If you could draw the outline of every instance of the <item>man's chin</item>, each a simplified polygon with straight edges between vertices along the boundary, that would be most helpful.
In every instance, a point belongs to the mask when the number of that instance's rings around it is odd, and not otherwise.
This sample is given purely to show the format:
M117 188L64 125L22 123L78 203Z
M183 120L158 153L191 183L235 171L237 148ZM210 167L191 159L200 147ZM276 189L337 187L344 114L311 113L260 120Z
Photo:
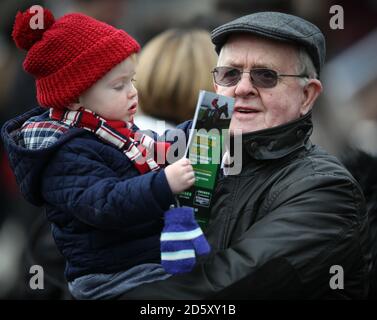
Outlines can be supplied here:
M253 124L252 121L246 122L247 121L243 122L235 121L233 122L231 121L229 129L230 134L233 135L237 135L249 133L254 132L265 128L257 124Z

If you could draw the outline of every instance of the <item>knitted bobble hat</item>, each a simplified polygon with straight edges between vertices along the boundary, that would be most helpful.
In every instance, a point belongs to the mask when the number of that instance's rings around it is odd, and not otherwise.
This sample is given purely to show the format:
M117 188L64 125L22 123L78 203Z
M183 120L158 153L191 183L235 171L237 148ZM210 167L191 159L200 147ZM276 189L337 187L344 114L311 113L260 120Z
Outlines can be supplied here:
M47 9L39 7L43 10L43 14L29 10L18 12L15 21L12 36L18 48L28 51L23 64L24 70L34 76L36 80L37 98L40 105L45 107L64 108L68 105L77 101L79 96L88 89L114 67L132 54L139 51L140 47L136 40L122 30L117 29L107 24L85 15L77 13L68 14L55 21L53 14ZM35 28L36 14L41 14L38 19L42 19L42 29Z

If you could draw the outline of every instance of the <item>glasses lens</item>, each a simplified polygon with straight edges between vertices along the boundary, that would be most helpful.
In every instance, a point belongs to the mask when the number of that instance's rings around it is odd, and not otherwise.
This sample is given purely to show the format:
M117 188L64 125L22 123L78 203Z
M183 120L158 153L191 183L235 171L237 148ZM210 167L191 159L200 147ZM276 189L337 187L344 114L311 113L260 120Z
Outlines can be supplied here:
M271 88L275 86L276 86L278 77L276 72L273 70L268 69L264 69L260 68L262 69L252 69L250 72L250 76L253 83L256 87L265 88Z
M214 79L216 83L222 86L232 86L237 84L240 79L241 72L237 69L229 67L216 67L214 70L213 75L214 73Z

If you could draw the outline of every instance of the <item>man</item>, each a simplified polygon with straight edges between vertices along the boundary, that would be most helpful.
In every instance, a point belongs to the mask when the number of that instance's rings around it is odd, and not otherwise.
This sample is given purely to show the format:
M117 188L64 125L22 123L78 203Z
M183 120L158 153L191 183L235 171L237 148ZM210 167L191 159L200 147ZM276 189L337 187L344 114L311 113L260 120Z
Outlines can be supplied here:
M217 28L212 33L212 40L219 55L217 67L213 71L215 89L217 93L236 98L230 129L235 134L242 132L242 171L236 175L226 175L218 181L207 237L212 246L212 254L205 260L200 262L191 273L171 277L167 280L141 286L123 295L124 299L195 299L216 298L241 299L276 298L366 298L369 286L370 258L366 209L362 192L354 179L335 158L310 142L309 138L312 131L311 110L322 89L319 75L325 59L325 40L320 30L309 22L295 16L273 12L263 12L242 17Z

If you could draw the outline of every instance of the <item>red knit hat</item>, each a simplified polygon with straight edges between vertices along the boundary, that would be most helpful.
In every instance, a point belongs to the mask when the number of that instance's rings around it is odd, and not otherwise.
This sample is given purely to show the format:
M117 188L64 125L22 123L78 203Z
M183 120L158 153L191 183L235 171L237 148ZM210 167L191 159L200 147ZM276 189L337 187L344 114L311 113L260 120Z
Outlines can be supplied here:
M79 96L114 67L132 54L140 50L139 43L124 31L117 29L107 24L85 15L76 13L68 14L55 21L54 17L48 9L43 9L44 19L44 29L32 29L29 24L35 13L31 13L29 9L22 13L18 12L16 17L12 35L17 47L28 51L23 64L24 70L36 77L37 99L41 106L59 108L64 108L71 103L77 102Z

